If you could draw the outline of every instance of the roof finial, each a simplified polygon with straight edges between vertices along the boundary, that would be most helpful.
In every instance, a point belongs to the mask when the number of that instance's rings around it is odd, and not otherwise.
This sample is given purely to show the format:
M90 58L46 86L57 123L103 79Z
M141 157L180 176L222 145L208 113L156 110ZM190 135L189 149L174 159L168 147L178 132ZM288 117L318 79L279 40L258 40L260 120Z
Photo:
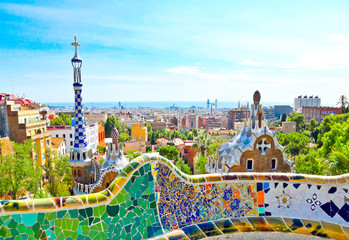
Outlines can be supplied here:
M77 47L81 45L77 40L78 40L76 36L74 38L75 42L72 42L71 45L75 47L75 55L72 60L76 60L81 61L80 56L79 58Z

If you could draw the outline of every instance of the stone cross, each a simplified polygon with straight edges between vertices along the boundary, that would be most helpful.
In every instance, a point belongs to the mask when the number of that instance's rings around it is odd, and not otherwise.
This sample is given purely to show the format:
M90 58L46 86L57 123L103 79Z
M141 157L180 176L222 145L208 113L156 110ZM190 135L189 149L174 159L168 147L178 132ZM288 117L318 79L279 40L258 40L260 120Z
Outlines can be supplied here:
M271 144L269 143L270 144L265 144L265 142L266 138L263 138L262 141L262 143L258 143L257 145L258 149L261 148L261 154L264 155L266 154L266 150L263 148L271 148Z

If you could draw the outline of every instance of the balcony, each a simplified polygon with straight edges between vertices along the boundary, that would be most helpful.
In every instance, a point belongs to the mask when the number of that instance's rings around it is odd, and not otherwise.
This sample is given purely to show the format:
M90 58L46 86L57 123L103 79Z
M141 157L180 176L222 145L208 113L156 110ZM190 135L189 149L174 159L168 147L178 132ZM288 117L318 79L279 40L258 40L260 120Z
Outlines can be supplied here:
M19 125L19 129L33 128L38 127L42 127L46 126L46 120L39 120L39 121L28 123L20 123Z
M30 139L34 140L46 138L50 137L51 133L50 135L50 132L45 132L43 133L39 133L35 135L29 136L28 135L28 139Z

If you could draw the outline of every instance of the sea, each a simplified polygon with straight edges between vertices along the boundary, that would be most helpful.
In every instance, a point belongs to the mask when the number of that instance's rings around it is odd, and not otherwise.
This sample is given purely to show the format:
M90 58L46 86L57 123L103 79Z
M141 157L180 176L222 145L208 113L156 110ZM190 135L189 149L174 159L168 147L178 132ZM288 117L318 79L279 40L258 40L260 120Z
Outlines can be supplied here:
M207 102L195 101L148 101L136 102L129 101L131 102L83 102L84 107L102 107L106 108L111 107L130 107L137 108L141 107L146 108L158 107L167 108L173 107L190 108L190 107L197 108L207 108ZM74 107L74 102L49 102L43 103L51 107L56 107L67 108ZM238 102L218 101L217 104L217 108L234 108L238 107ZM263 102L263 105L269 106L278 105L291 105L290 103L272 102Z

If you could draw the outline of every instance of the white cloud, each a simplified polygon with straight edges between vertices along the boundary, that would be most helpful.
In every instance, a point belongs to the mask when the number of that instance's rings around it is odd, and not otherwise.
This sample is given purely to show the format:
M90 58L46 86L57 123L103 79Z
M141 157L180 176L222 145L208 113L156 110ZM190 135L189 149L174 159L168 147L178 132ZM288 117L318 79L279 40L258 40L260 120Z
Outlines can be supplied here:
M249 65L258 66L263 65L263 63L249 60L244 60L244 61L240 63L243 65Z
M199 68L201 67L184 66L180 66L178 67L172 68L165 70L167 72L179 74L195 74L199 73Z
M299 61L297 65L315 70L327 70L347 68L349 67L349 45L342 46L338 50L338 46L325 48L326 49L315 49L307 51L300 56Z
M334 42L348 42L349 40L349 35L332 35L329 37L329 41Z

